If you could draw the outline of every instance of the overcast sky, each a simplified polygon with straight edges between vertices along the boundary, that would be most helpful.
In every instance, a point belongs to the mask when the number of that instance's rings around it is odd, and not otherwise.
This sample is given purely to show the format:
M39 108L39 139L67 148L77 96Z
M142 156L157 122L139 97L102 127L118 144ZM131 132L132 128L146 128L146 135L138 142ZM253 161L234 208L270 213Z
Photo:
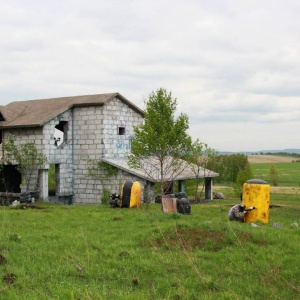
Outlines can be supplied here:
M178 103L177 110L189 115L190 133L194 139L198 138L218 151L256 151L268 149L300 148L300 0L221 0L217 1L211 0L74 0L0 0L0 106L16 101L57 97L118 92L141 108L150 93L162 87L172 92Z

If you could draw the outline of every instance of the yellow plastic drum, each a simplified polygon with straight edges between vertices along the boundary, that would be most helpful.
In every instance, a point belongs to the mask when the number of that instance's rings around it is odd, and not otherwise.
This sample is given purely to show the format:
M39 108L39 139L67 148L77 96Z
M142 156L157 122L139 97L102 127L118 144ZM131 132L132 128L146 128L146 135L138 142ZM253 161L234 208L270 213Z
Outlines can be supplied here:
M141 197L141 186L139 182L137 181L134 182L130 181L125 181L123 185L122 184L121 195L121 207L130 207L130 208L139 206L140 205Z
M246 207L246 209L252 206L257 209L248 212L245 217L245 222L254 222L258 220L264 223L269 223L269 217L270 195L270 185L265 181L258 179L253 179L246 181L243 186L242 202Z

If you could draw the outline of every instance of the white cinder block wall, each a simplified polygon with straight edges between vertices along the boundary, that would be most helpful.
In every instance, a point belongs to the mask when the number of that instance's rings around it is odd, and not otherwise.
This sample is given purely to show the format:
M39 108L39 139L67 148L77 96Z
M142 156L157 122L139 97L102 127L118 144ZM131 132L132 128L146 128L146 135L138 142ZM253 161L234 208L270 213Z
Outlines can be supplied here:
M91 203L89 204L101 203L101 199L104 189L114 192L119 192L122 183L126 180L138 180L131 175L120 171L117 177L112 177L109 179L100 179L104 173L99 172L99 178L95 179L87 176L89 163L88 157L92 161L100 161L101 157L123 157L130 152L130 144L133 134L133 126L143 123L143 117L121 101L117 97L103 106L79 107L75 107L73 112L74 132L74 166L76 166L74 173L74 190L73 203ZM125 134L119 135L119 127L124 128Z

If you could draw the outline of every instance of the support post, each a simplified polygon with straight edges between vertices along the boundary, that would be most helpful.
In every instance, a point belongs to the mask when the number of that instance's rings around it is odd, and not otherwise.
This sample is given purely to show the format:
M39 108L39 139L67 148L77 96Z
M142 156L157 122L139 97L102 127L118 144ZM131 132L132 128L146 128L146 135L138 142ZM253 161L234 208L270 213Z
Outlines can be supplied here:
M185 192L185 181L183 180L178 180L178 191L181 192Z
M205 178L205 199L208 200L213 200L213 179L211 178Z
M43 169L41 170L40 171L40 199L44 201L48 201L48 195L49 197L48 190L48 169Z
M147 181L145 187L144 186L144 191L143 202L146 203L154 203L155 201L155 184L153 182Z

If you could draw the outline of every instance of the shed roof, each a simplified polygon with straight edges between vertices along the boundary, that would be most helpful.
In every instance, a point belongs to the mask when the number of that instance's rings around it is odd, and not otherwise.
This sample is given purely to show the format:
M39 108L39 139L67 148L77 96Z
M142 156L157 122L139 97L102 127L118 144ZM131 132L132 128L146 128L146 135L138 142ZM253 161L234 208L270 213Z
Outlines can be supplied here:
M157 168L156 168L152 158L149 158L149 166L150 164L153 171L155 168L158 172L151 172L151 175L149 175L149 170L141 169L134 169L130 168L127 162L127 157L118 157L116 158L103 158L100 160L127 172L134 175L147 180L151 182L160 182L160 176ZM171 168L166 172L165 177L167 181L169 177L171 181L175 178L175 180L184 180L197 178L195 174L192 170L191 164L187 163L188 162L182 160L181 162L182 164L180 169L177 173ZM212 171L204 168L200 168L199 173L197 177L200 178L211 178L219 176L219 174Z
M101 94L80 96L76 96L55 98L35 100L19 101L12 102L4 106L0 106L0 114L4 120L0 122L0 128L30 127L37 127L42 126L50 120L72 107L77 106L101 106L116 97L143 116L144 112L120 94L118 93L109 93L107 94Z

